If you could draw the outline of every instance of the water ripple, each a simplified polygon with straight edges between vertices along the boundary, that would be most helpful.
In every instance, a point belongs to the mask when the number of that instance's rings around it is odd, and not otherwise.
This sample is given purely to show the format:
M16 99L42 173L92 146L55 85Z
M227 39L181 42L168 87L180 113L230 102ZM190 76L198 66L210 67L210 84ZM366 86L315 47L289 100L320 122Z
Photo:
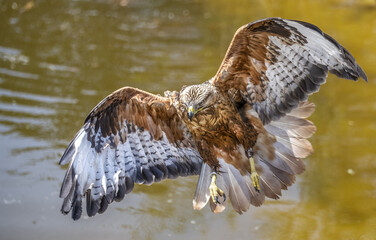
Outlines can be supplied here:
M40 68L44 68L53 71L57 71L70 72L75 73L79 72L79 70L78 68L62 65L49 63L43 62L42 62L38 64Z
M22 118L18 117L2 116L0 114L0 122L2 123L6 123L14 125L15 124L28 124L37 126L41 126L45 125L50 121L44 120L46 119L41 119L26 117L23 116ZM3 134L11 131L13 129L5 129L7 130L1 133ZM0 124L0 130L1 128L5 128L7 127L2 124Z
M29 57L22 54L20 50L12 48L0 46L0 59L5 60L3 61L8 61L14 64L19 63L23 64L25 65L29 63Z
M36 101L50 103L63 103L74 104L78 102L78 100L76 99L69 98L65 98L53 96L49 96L36 94L21 92L12 91L10 90L0 89L0 97L4 96L17 98Z
M27 114L34 115L53 115L57 112L55 110L37 106L29 106L17 104L14 104L0 103L0 111L7 111L11 112Z
M35 80L39 79L39 75L35 74L28 73L17 71L12 70L4 68L0 68L0 74L3 74L9 76L21 78L27 79L31 79Z

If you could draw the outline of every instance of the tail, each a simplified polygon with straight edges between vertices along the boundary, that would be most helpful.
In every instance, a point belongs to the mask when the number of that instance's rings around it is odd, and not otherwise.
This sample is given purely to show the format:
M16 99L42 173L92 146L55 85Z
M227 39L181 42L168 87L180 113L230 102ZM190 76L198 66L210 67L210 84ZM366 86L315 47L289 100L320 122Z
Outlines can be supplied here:
M312 136L316 129L313 123L306 119L315 111L315 104L307 102L301 102L297 108L276 121L273 121L264 126L253 149L255 162L257 171L260 176L260 192L257 192L253 186L249 172L243 175L231 164L226 163L222 158L218 159L221 166L220 173L217 177L217 186L222 189L229 198L235 211L241 214L249 208L251 204L255 206L260 206L264 201L266 197L274 199L278 199L281 195L281 190L286 188L295 182L295 175L301 173L305 170L305 166L302 160L313 152L312 146L307 139ZM222 212L225 208L226 202L219 204L215 204L211 201L209 190L211 169L207 164L203 164L194 197L193 204L194 209L200 210L210 201L211 210L215 213Z

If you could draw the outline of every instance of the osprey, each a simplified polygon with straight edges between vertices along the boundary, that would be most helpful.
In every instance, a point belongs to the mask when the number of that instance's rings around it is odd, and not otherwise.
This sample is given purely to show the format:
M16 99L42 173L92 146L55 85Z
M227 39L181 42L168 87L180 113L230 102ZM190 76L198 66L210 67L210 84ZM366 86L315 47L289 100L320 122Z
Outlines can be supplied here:
M60 197L64 199L61 211L65 214L72 212L73 219L79 219L82 213L82 201L86 196L86 208L88 216L103 213L111 202L121 200L134 189L134 184L151 184L167 178L182 176L200 175L193 201L193 209L202 209L209 201L212 212L222 212L230 199L233 209L240 214L248 209L250 205L260 206L266 197L276 199L281 195L281 191L294 183L296 174L302 173L305 168L302 160L312 153L313 149L308 139L315 131L315 125L307 119L314 111L315 105L306 101L309 95L318 91L321 84L325 83L328 71L342 78L356 80L360 77L367 81L366 75L350 53L332 38L313 25L305 22L275 18L269 18L247 24L237 30L218 71L213 78L201 84L183 87L180 91L166 92L164 97L129 87L121 88L103 99L90 113L61 158L60 164L69 164L61 189Z

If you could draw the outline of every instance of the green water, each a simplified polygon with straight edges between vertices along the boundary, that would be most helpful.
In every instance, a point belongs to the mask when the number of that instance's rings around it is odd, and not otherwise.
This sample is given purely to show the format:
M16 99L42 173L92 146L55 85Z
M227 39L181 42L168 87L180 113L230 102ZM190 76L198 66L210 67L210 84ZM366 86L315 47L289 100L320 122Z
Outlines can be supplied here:
M200 1L135 0L9 1L0 1L0 223L0 239L237 239L326 239L363 240L376 239L376 21L376 8L373 0L251 1L204 0ZM341 80L331 75L319 92L310 98L318 107L311 119L319 129L311 139L315 152L306 161L307 171L299 176L295 185L285 192L280 200L268 200L261 208L252 207L246 214L238 215L229 208L222 214L212 214L208 208L196 212L191 207L197 177L165 181L151 186L139 186L120 203L113 203L104 214L74 222L67 216L60 214L61 199L57 197L65 169L57 164L62 153L90 110L105 96L118 88L128 85L156 93L180 88L184 84L201 83L215 74L232 37L238 27L255 19L276 16L307 21L315 24L336 39L352 53L368 75L369 83Z

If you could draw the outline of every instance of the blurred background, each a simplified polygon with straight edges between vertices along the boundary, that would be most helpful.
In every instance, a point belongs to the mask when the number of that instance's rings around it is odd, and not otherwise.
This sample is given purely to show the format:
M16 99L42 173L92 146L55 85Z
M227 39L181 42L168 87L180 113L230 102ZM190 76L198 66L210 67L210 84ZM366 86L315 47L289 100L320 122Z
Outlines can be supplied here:
M376 39L376 7L374 0L344 0L278 1L264 0L73 0L67 1L29 0L21 1L1 0L0 8L0 239L178 239L320 239L363 240L376 239ZM203 211L193 211L192 203L197 177L181 178L147 186L137 186L122 202L111 204L106 212L93 218L84 217L76 222L60 213L61 200L58 196L65 169L58 165L59 158L91 109L104 97L121 86L133 86L155 93L163 93L166 89L179 90L182 85L200 83L210 78L216 73L233 35L238 27L254 20L275 16L311 22L336 39L351 52L368 75L369 83L343 80L330 75L319 93L309 97L318 107L311 119L319 130L311 139L315 152L306 160L307 170L298 177L295 185L284 192L281 200L267 200L261 208L252 207L244 215L238 215L229 207L224 213L213 215L207 206Z

